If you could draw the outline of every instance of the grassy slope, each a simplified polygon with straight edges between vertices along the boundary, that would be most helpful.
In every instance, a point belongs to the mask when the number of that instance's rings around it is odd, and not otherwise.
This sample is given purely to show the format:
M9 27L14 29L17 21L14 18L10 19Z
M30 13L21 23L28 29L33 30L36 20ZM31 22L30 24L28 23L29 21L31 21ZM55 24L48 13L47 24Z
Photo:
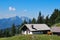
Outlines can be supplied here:
M56 27L54 26L59 27L60 27L60 23L57 23L51 26L52 27Z
M60 27L60 23L59 23L57 24L55 25L59 27Z
M55 36L43 35L18 35L20 36L15 36L7 38L0 38L0 40L60 40L60 36Z

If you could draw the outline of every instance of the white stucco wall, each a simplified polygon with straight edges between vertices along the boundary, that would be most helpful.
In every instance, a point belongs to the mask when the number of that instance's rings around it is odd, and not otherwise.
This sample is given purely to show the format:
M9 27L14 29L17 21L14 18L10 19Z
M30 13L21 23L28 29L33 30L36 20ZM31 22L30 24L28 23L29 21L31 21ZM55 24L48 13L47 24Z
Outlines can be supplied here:
M23 32L21 33L26 35L27 33L26 31L21 31ZM34 34L30 31L28 31L28 35L29 34Z
M22 34L26 34L26 31L22 31Z
M27 33L29 34L34 34L31 32L31 31Z

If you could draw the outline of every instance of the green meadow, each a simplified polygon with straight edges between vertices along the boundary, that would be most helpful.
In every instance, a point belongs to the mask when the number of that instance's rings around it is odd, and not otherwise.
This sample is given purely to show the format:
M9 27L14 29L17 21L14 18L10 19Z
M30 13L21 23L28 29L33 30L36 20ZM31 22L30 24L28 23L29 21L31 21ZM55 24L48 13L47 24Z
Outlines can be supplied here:
M54 35L19 35L15 36L6 38L0 38L0 40L60 40L60 36Z

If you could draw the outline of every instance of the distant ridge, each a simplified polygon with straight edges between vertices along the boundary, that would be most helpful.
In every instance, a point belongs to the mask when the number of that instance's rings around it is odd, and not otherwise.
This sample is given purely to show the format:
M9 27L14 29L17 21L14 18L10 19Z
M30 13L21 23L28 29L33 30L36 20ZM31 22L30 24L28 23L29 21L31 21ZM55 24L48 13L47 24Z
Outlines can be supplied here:
M1 19L0 20L0 29L1 29L9 28L13 25L11 24L20 25L25 19L27 22L31 19L27 17L22 16L24 17L20 17L16 16L14 17L7 18ZM24 19L24 20L23 21L23 19Z

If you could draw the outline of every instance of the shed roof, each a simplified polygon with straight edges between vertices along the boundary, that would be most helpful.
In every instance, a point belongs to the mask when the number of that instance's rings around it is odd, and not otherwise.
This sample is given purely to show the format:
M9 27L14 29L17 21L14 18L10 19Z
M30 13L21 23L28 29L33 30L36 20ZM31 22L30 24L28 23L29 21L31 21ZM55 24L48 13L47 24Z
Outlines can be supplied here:
M52 27L51 30L53 32L60 32L60 27Z
M43 30L50 30L50 28L45 24L26 24L25 25L30 31L34 31ZM33 25L33 26L35 29L32 28L32 25Z

